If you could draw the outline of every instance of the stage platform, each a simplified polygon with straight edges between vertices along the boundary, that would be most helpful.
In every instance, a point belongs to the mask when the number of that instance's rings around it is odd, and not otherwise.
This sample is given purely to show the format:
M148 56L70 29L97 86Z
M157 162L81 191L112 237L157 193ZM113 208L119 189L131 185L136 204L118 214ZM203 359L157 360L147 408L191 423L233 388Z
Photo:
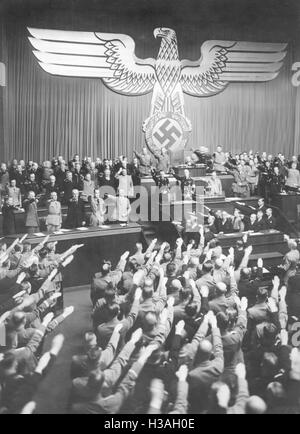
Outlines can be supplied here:
M81 228L69 231L64 230L50 236L50 241L58 241L57 252L60 253L64 252L75 244L84 244L84 247L78 250L72 263L68 266L64 272L64 287L74 287L82 285L90 284L93 275L99 271L100 264L103 259L111 260L113 266L116 266L121 255L128 249L132 255L135 250L135 243L144 241L142 233L142 228L139 224L131 223L124 227L118 224L114 224L101 228ZM33 245L36 245L41 242L46 235L42 234L29 236L26 240ZM5 238L9 245L18 235Z

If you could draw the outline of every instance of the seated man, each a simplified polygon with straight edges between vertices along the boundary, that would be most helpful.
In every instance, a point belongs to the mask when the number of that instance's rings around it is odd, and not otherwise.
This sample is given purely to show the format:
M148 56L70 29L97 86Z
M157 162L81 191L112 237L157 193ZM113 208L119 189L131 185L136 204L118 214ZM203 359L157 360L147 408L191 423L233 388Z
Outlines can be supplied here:
M256 214L251 214L250 217L249 223L247 225L247 230L250 231L256 232L258 230L257 223L257 218Z
M259 231L268 229L266 224L264 215L263 211L259 210L257 213L257 218L256 222L257 230Z
M232 233L233 231L233 226L232 221L230 217L227 213L228 212L223 211L222 214L222 219L219 225L220 234L221 233Z
M265 222L266 224L266 228L270 230L271 229L276 229L276 219L273 215L273 211L272 208L268 208L266 211L266 217Z

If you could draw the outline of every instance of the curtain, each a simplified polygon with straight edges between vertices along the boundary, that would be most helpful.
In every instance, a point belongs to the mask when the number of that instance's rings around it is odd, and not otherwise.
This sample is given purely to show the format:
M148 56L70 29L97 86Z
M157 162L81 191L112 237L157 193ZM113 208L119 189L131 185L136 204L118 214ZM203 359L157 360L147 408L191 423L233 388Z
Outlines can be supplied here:
M171 10L154 8L149 16L144 14L150 7L149 2L132 0L125 11L124 5L121 14L112 13L112 2L88 2L94 9L84 9L85 2L72 2L73 7L67 8L65 2L57 2L53 8L33 14L15 11L6 17L6 52L8 80L4 102L4 128L5 146L1 146L0 159L5 161L14 158L34 159L40 162L60 154L67 158L76 153L94 157L114 157L123 153L131 157L134 149L140 150L144 143L142 123L149 115L151 95L136 97L122 96L110 90L99 80L54 77L42 71L32 53L26 26L79 30L90 30L130 34L137 42L137 55L143 58L157 56L159 42L154 40L152 33L154 28L163 24L176 29L181 57L193 60L199 57L201 43L208 39L224 39L281 42L291 41L295 26L280 28L281 17L276 15L277 30L274 30L274 23L268 22L263 27L263 17L245 27L226 23L229 19L224 10L220 16L216 16L216 6L221 2L212 0L210 5L201 5L197 2L192 2L195 13L186 14L187 9L179 0L166 1ZM193 128L186 150L204 145L213 152L220 143L225 149L237 152L250 149L275 153L284 150L286 155L291 155L295 148L299 118L299 96L291 83L291 64L294 58L293 44L291 43L284 67L277 79L269 83L231 84L222 94L207 98L197 98L185 95L186 116L191 120ZM73 4L81 4L80 14Z

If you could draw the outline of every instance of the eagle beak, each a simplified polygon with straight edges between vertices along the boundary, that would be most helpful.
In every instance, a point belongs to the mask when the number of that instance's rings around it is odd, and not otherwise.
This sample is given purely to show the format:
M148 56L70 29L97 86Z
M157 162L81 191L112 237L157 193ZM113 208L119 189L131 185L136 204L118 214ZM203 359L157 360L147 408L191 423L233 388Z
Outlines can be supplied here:
M157 37L161 37L162 35L162 29L160 28L156 28L153 33L156 40Z

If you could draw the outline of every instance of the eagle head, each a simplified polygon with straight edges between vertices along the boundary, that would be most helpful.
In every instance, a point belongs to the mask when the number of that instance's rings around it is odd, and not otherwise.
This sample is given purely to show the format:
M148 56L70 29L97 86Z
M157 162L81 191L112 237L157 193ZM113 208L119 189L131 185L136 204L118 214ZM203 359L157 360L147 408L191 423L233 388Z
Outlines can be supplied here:
M174 30L169 28L159 27L161 28L156 28L153 33L155 38L157 38L159 37L166 40L170 43L173 42L177 41L176 36L176 34Z

